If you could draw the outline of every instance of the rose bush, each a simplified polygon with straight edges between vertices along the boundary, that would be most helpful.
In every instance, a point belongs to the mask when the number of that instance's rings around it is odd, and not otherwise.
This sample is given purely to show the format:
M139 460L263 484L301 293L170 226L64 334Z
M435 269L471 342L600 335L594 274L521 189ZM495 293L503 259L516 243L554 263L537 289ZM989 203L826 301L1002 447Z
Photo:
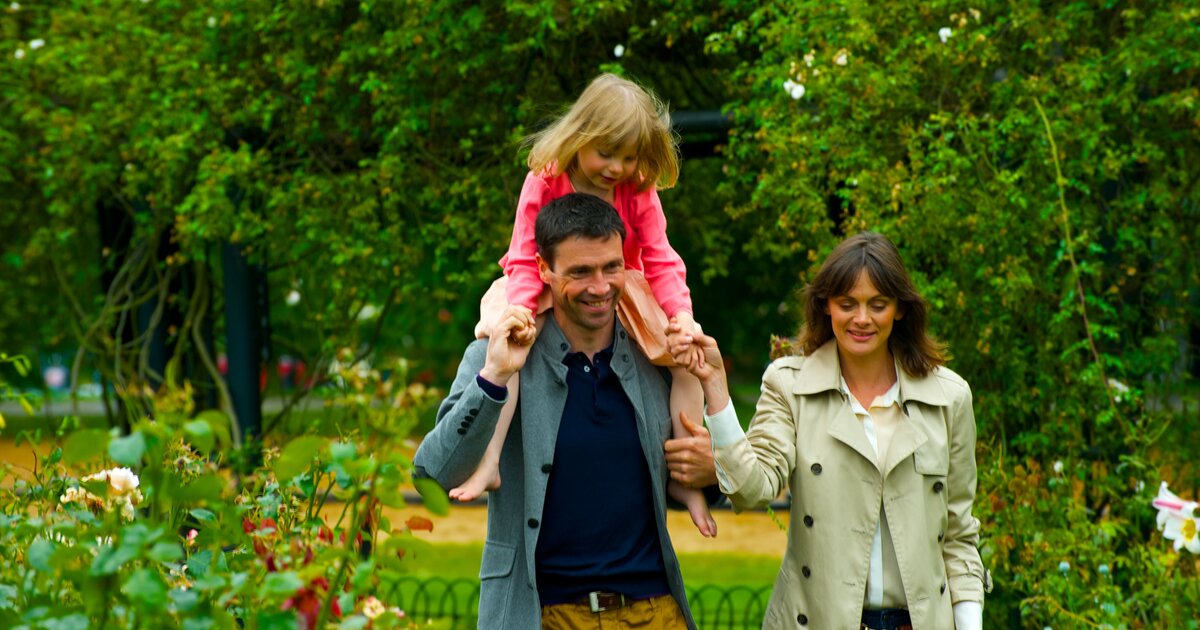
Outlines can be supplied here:
M405 363L396 361L388 374L346 369L343 394L331 400L341 437L303 436L262 452L262 464L247 474L234 474L227 465L228 429L221 415L210 411L196 416L178 407L178 389L165 386L154 399L159 404L125 436L99 430L78 430L56 437L28 472L4 464L0 491L0 626L7 628L325 628L400 628L412 623L401 610L383 600L406 570L404 553L418 543L412 532L430 528L427 520L415 517L404 523L390 523L381 509L405 507L404 488L413 486L412 469L401 443L436 392L406 382ZM448 501L437 485L416 480L430 510L444 511Z

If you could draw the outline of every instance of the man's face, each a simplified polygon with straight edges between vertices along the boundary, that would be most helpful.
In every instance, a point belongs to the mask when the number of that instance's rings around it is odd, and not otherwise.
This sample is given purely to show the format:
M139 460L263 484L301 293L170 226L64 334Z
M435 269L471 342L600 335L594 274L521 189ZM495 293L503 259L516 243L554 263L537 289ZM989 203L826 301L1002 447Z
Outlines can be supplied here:
M537 261L541 278L550 288L556 318L568 337L573 332L589 334L611 328L617 303L623 290L625 280L622 241L617 234L604 239L594 239L571 237L559 243L555 249L555 262L552 267L539 254Z

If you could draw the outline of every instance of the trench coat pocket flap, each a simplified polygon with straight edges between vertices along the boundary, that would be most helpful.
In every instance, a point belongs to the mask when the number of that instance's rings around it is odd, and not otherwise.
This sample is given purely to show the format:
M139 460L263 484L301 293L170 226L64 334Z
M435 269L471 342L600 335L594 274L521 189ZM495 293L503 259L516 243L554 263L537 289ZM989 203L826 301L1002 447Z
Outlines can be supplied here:
M492 541L486 541L481 560L480 579L508 577L512 573L516 552L515 545Z
M927 444L913 452L916 472L923 475L943 476L947 476L949 467L949 453L944 449Z

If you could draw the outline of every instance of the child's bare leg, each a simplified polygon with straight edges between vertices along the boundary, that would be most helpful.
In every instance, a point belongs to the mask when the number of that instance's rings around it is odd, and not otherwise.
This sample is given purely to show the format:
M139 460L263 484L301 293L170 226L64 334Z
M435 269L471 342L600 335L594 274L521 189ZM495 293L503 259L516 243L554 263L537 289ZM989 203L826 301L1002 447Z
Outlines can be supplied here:
M463 502L473 501L481 496L484 492L499 489L501 482L499 468L499 461L504 442L514 416L519 388L519 373L513 375L507 386L508 392L507 400L502 407L494 432L483 457L475 471L463 484L450 490L448 494L450 498Z
M683 367L677 366L671 368L672 382L670 397L670 408L673 438L692 437L679 419L680 411L684 412L688 418L704 418L704 398L700 381ZM680 483L673 480L668 483L668 491L672 498L687 506L691 518L700 533L707 537L715 537L717 533L717 525L710 512L704 496L700 490L685 487Z

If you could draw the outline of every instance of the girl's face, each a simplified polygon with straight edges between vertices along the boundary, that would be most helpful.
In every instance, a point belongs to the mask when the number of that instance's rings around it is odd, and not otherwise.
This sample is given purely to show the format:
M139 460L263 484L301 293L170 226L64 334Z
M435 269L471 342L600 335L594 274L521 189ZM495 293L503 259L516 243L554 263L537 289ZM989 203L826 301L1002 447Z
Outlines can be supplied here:
M638 164L637 148L633 139L617 146L606 146L597 141L590 142L579 151L576 158L576 166L570 174L571 181L576 191L598 196L613 203L613 190L617 184L631 177L636 173Z
M827 302L825 310L831 318L833 332L837 342L840 356L857 362L889 359L888 341L895 322L904 316L897 300L880 294L864 268L859 274L855 284L847 294L831 297Z

